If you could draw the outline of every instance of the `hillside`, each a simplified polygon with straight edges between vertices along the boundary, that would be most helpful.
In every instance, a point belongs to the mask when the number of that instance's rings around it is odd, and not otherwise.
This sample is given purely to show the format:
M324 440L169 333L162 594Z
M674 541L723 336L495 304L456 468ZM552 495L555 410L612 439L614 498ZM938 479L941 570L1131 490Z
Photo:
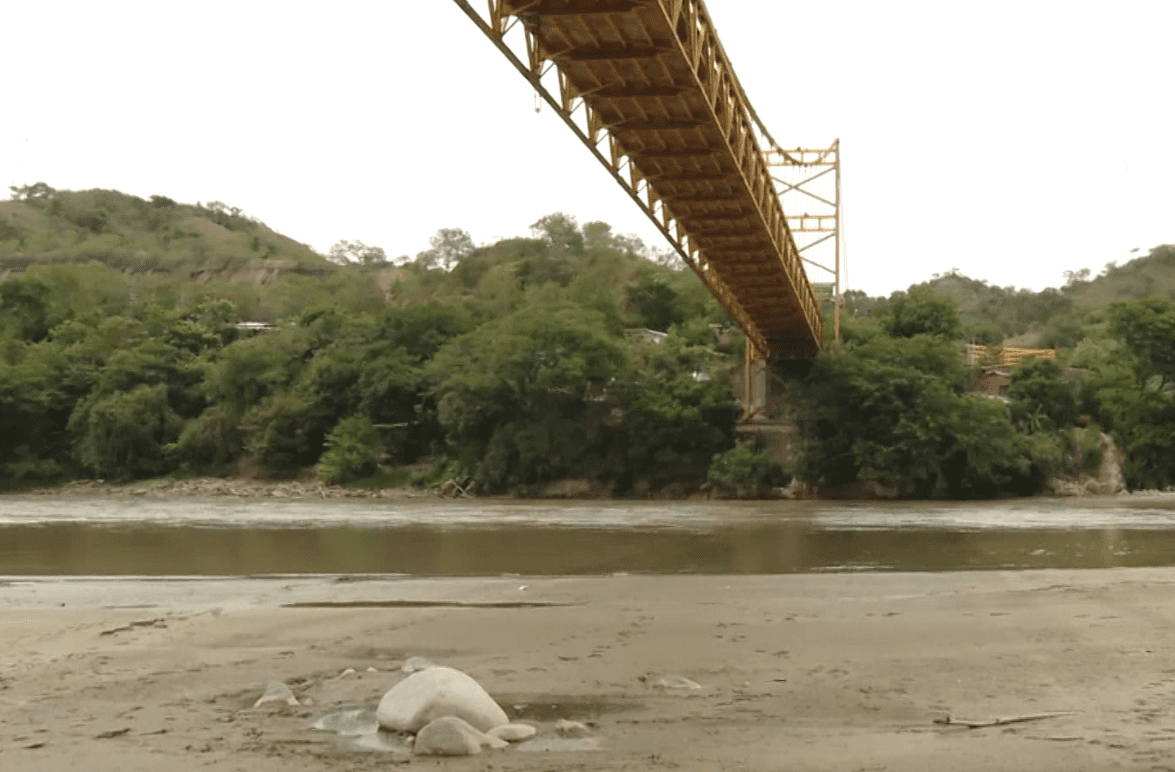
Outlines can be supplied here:
M377 247L340 241L335 265L223 204L185 205L157 196L148 201L109 191L65 192L40 185L21 190L2 209L0 300L0 460L0 484L90 476L112 479L178 474L233 473L297 476L313 468L325 479L340 481L382 473L402 481L430 466L421 483L474 479L483 490L537 490L557 479L585 479L605 491L684 490L702 485L714 455L732 450L737 409L727 377L741 350L717 353L712 326L729 320L696 276L653 261L638 239L556 212L532 224L532 235L478 247L464 230L443 228L415 260L392 265ZM669 330L665 341L654 346L629 328Z
M999 287L952 271L935 277L922 284L957 300L968 338L978 343L1057 347L1076 345L1078 332L1096 310L1112 302L1145 298L1175 299L1175 245L1160 245L1147 254L1120 265L1111 263L1096 277L1089 276L1089 271L1067 272L1068 282L1061 288L1047 288L1039 292L1011 287ZM849 315L868 316L885 307L894 298L905 293L896 293L890 298L869 297L860 292L849 292L847 298Z
M334 265L305 245L268 228L264 223L220 202L182 204L164 196L153 196L148 200L111 190L59 191L40 183L14 189L12 200L0 201L0 273L19 272L34 264L83 264L95 261L130 274L177 273L199 281L223 280L260 282L271 281L276 270L319 274L336 270Z
M1103 305L1113 301L1152 297L1175 300L1175 245L1161 245L1151 250L1149 254L1131 260L1121 265L1111 262L1105 267L1100 275L1091 279L1080 272L1073 274L1063 291L1072 298L1076 306L1085 308Z

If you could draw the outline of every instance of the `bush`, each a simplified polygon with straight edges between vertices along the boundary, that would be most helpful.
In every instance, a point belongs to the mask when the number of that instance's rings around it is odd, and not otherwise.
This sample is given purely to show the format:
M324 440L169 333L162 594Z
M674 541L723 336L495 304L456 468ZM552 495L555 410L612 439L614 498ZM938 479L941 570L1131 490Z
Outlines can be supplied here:
M256 462L275 471L288 470L312 464L318 459L322 449L320 434L317 443L307 430L307 416L315 407L312 402L295 394L284 392L265 400L245 414L242 425L248 440L248 449L253 452Z
M165 471L164 446L176 440L180 430L181 420L168 405L166 384L140 385L130 390L103 396L94 395L79 404L69 421L69 427L76 437L75 454L80 463L101 477L115 479L125 479L155 475Z
M172 459L180 467L190 472L209 472L218 473L228 470L240 454L245 443L235 415L221 405L214 405L205 410L198 418L193 419L186 424L177 442L167 449Z
M369 419L364 416L353 416L339 421L326 440L326 449L317 466L318 475L328 482L337 483L345 482L372 475L378 468L378 455L375 430Z
M767 489L786 485L790 480L780 464L770 457L765 451L757 449L748 444L740 444L729 450L714 455L708 474L708 481L716 489L728 495L740 498L748 498L762 495Z

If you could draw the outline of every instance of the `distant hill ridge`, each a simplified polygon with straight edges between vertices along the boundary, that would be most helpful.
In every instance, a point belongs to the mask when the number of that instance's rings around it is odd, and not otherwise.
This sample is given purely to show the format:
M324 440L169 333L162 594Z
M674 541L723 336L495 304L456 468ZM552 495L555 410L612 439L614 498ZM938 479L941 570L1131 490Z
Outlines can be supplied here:
M1001 287L962 275L956 269L922 283L956 299L971 342L1046 347L1064 347L1073 345L1082 320L1093 310L1112 302L1150 297L1175 299L1175 245L1159 245L1146 254L1121 265L1109 263L1099 276L1091 277L1088 270L1066 272L1067 283L1061 288L1047 288L1039 292L1013 287ZM883 308L888 301L884 298L871 298L860 292L849 292L847 298L849 312L867 316Z
M166 275L183 282L270 285L285 276L324 277L336 274L341 268L303 244L279 233L235 207L218 202L183 204L158 194L145 199L113 190L58 191L43 183L13 188L11 200L0 201L0 279L35 265L99 263L127 274ZM1066 285L1037 292L1013 287L999 287L952 270L923 283L956 299L971 343L1052 348L1070 346L1088 312L1113 301L1149 297L1175 299L1175 245L1161 245L1122 265L1111 263L1095 278L1086 270L1066 273ZM850 290L846 297L848 315L868 316L886 305L889 300ZM498 252L524 249L527 240L514 239L478 251L493 263ZM380 293L388 295L396 268L380 272Z
M71 264L97 262L131 274L176 273L197 281L212 280L266 284L282 273L331 274L339 268L308 247L267 227L264 223L222 203L182 204L164 196L151 196L149 200L112 190L64 191L41 183L14 188L12 200L0 201L0 276L22 271L34 264Z

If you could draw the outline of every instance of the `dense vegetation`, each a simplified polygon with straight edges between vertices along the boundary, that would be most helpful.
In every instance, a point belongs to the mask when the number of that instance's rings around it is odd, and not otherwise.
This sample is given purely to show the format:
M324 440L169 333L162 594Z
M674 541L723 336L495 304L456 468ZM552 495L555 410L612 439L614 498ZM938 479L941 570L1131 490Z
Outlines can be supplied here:
M877 480L898 484L904 496L990 497L1008 493L1029 494L1038 491L1048 476L1059 470L1064 440L1059 432L1022 431L1013 420L1013 409L1001 402L967 393L971 378L963 363L957 337L961 324L952 300L921 287L871 320L846 327L846 344L838 351L817 357L800 391L797 412L806 450L798 474L824 486L838 486L862 480Z
M716 352L710 323L725 324L725 314L694 277L652 261L640 241L558 213L535 222L533 238L510 239L478 249L460 229L443 229L416 260L393 266L379 250L357 242L339 242L319 275L292 269L267 276L266 285L232 280L232 268L197 283L183 276L201 251L222 249L198 238L175 254L177 226L228 238L229 249L249 250L264 226L224 206L189 207L155 197L148 201L108 191L70 193L36 185L17 192L0 224L8 238L4 264L26 269L0 281L0 474L11 483L88 476L113 479L250 470L287 475L316 466L321 477L338 482L368 476L393 466L430 462L423 479L469 478L484 490L528 490L563 477L584 477L620 494L704 482L712 455L733 447L736 412L728 375L733 355ZM651 327L671 332L659 346L625 331ZM79 225L80 200L104 213ZM242 320L273 323L264 332L239 328ZM129 273L118 255L144 251Z
M184 205L158 195L145 200L112 191L61 192L40 184L16 189L0 209L0 481L11 486L89 476L118 480L164 475L255 473L292 476L313 469L325 480L456 480L484 491L536 491L555 479L581 478L618 495L690 490L705 481L733 495L752 495L786 482L789 475L760 451L735 443L736 406L730 380L742 343L717 351L712 326L728 327L728 318L697 279L608 225L554 213L535 222L532 235L477 247L461 229L442 229L416 258L389 261L381 248L341 240L324 258L223 203ZM872 479L893 483L907 495L968 497L1034 493L1050 475L1097 467L1097 443L1074 438L1074 424L1111 432L1127 453L1127 479L1134 488L1175 484L1175 304L1161 278L1175 260L1175 248L1162 248L1094 279L1075 273L1065 288L1037 293L992 287L952 272L884 299L851 292L844 341L812 361L793 392L805 452L788 471L828 487ZM961 341L994 342L1060 344L1060 361L1031 361L1016 369L1007 404L967 394L975 377L960 357ZM669 331L661 344L631 333L635 327ZM1126 286L1150 297L1123 300Z
M828 485L863 479L880 479L903 483L912 495L988 496L1003 493L1032 493L1051 475L1095 469L1101 459L1093 439L1099 431L1109 432L1126 454L1125 480L1132 489L1175 485L1175 283L1140 280L1175 263L1175 247L1162 246L1122 267L1112 266L1094 281L1085 273L1073 274L1065 288L1040 292L1001 290L953 273L883 299L857 294L841 350L817 359L806 383L799 412L808 450L798 473ZM1011 342L1047 344L1060 348L1058 360L1027 360L1013 371L1008 404L966 394L976 374L965 370L957 350L959 339L998 344L1014 334L1022 337ZM1135 290L1161 289L1164 295L1121 300L1131 282L1140 282ZM1080 443L1071 429L1079 424L1094 430Z

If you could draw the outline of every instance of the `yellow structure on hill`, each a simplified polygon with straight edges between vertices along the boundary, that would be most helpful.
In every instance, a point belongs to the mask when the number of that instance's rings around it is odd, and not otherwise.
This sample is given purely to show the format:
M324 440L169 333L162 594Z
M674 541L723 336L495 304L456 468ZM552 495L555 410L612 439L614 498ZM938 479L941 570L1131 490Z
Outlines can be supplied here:
M1024 359L1031 358L1055 359L1057 355L1056 349L1041 349L1010 346L989 347L981 345L967 344L965 348L965 363L970 366L993 366L1001 368L1012 368L1020 364Z

